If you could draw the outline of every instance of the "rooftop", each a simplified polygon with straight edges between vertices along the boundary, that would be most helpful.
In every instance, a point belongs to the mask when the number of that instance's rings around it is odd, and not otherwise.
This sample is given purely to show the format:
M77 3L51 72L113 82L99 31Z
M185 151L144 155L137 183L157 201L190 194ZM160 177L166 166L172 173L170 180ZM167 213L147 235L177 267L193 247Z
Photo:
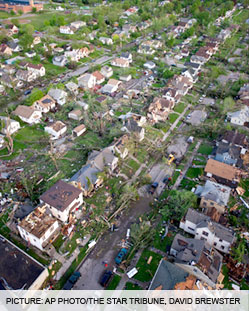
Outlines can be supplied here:
M39 263L32 258L8 240L4 239L0 239L0 254L1 252L0 261L0 278L5 280L4 284L10 288L16 290L23 288L28 289L44 270L45 268Z
M64 211L75 199L79 197L81 190L72 186L61 180L60 180L56 183L49 189L43 194L41 195L40 200L57 209L61 211Z

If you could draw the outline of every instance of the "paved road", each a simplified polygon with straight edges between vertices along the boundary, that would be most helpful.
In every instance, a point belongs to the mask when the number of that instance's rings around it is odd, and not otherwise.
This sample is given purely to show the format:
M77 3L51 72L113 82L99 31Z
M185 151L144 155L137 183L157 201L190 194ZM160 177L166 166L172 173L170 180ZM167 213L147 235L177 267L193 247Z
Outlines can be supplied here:
M91 253L83 263L79 269L82 275L74 287L75 290L89 290L100 289L102 288L99 283L99 280L105 268L103 263L104 261L108 263L108 269L113 270L113 267L115 267L114 259L120 249L121 239L125 239L127 230L136 219L142 215L150 211L150 202L152 201L152 197L148 198L141 197L138 201L134 202L134 203L131 207L124 211L119 220L122 225L120 226L119 231L113 232L108 231L98 242L94 249Z

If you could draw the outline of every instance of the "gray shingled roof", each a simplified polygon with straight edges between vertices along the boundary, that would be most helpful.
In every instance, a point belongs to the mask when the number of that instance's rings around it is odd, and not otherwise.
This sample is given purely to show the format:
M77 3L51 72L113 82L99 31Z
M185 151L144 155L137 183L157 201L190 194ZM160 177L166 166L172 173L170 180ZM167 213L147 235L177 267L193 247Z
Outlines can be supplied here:
M158 268L150 285L149 290L153 290L159 287L160 286L162 286L162 290L173 290L176 284L180 283L185 281L189 274L179 267L163 259L162 259L159 264Z

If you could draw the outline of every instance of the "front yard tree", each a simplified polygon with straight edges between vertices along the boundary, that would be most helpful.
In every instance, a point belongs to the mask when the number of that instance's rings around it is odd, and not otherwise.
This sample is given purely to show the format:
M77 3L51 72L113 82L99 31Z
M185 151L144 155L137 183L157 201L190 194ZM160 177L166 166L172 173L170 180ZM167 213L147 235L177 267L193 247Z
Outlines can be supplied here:
M197 196L190 191L184 190L181 191L177 190L172 190L170 193L166 203L161 207L160 212L163 217L166 221L171 220L175 220L180 221L181 219L190 207L193 208L197 206Z

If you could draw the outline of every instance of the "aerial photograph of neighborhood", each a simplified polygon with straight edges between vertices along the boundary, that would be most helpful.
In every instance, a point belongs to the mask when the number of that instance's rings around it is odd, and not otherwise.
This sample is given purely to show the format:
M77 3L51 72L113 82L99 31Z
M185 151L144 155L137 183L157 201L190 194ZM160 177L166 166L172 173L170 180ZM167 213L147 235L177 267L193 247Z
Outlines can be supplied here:
M93 290L95 297L102 290L249 290L249 48L249 0L105 0L0 0L0 290Z

